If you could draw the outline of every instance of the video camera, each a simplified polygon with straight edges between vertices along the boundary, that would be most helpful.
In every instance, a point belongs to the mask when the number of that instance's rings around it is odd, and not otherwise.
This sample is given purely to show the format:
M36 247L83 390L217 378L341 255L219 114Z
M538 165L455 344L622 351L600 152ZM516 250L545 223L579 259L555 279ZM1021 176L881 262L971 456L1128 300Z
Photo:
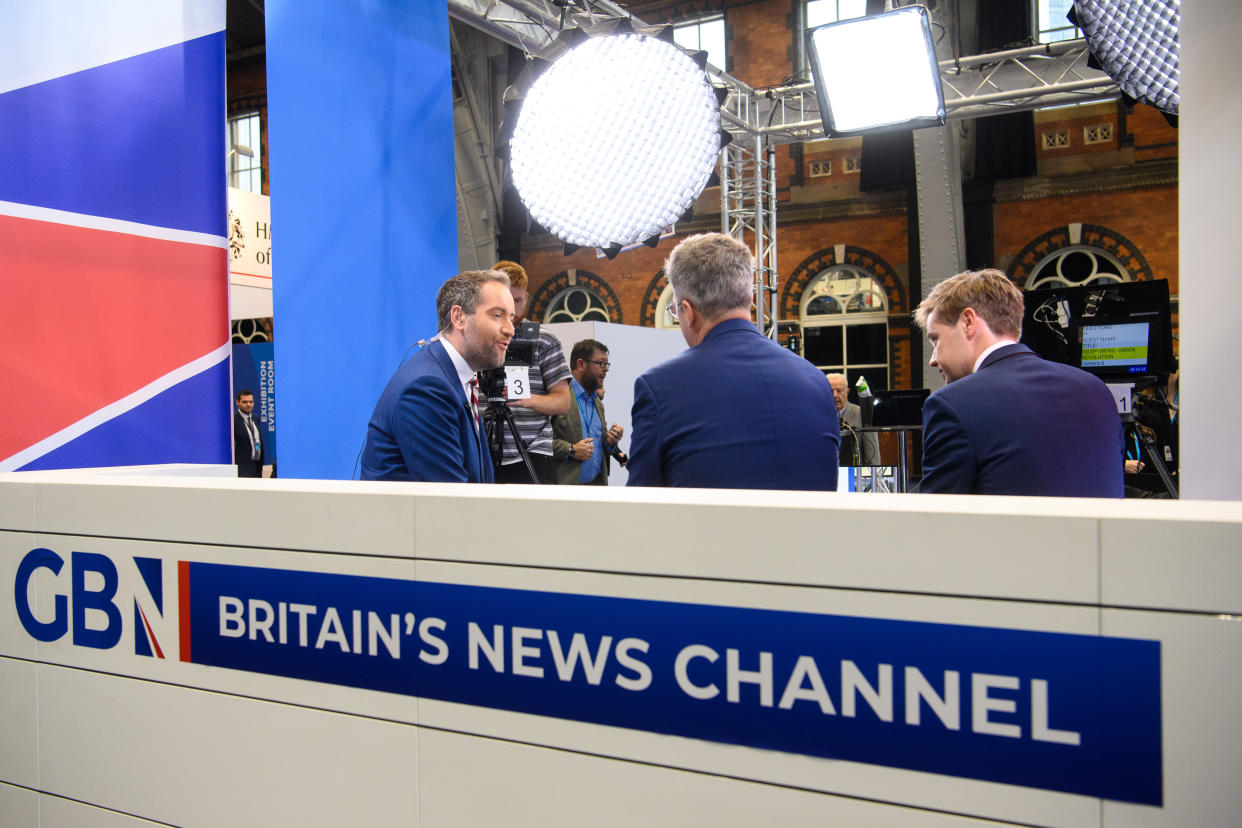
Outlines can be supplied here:
M504 364L502 367L480 371L478 375L480 389L483 395L490 400L503 399L506 380L505 366L518 366L530 368L534 365L536 347L540 332L540 322L522 321L518 326L506 352Z

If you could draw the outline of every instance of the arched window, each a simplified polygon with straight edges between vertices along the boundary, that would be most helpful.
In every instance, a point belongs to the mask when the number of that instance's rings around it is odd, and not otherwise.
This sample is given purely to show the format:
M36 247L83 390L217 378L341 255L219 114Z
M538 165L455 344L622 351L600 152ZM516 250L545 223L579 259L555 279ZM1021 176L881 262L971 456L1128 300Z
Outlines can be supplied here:
M1048 289L1113 284L1123 282L1150 280L1154 278L1150 265L1136 246L1121 234L1104 226L1076 222L1056 227L1031 240L1014 258L1008 268L1008 276L1024 290Z
M272 317L245 319L233 320L231 324L231 340L232 344L266 343L272 341Z
M1131 281L1126 267L1114 256L1102 249L1083 245L1071 245L1057 250L1047 255L1033 268L1025 286L1027 290L1032 290L1071 286L1099 285Z
M868 271L850 264L833 264L813 277L802 295L799 312L803 335L803 356L826 373L844 373L851 387L859 375L865 375L873 388L889 388L889 365L887 299L880 282Z
M673 303L673 292L670 284L666 284L656 304L654 322L656 328L679 328L679 322L671 315L671 307Z
M610 317L605 300L593 291L581 286L572 286L561 291L553 297L544 316L544 321L549 323L558 322L576 322L587 321L610 322Z
M620 301L608 283L597 275L581 269L572 268L561 272L539 285L531 294L527 308L527 318L547 322L566 322L589 321L623 323Z

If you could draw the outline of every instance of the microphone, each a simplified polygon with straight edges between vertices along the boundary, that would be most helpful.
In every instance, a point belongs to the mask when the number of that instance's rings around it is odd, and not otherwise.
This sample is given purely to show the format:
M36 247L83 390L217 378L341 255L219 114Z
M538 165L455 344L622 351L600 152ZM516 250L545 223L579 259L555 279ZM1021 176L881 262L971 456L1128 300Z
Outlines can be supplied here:
M848 465L858 465L860 461L860 442L856 430L848 423L843 419L843 412L838 412L839 430L843 436L848 430L852 445L848 458L853 461ZM841 449L845 450L845 442L842 438Z

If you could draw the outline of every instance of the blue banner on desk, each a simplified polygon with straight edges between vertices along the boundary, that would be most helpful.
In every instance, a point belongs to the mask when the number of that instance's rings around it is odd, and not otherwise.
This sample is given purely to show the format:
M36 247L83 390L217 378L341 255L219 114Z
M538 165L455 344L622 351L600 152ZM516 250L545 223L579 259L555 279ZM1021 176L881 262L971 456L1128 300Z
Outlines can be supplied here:
M1152 805L1162 804L1160 643L1155 641L555 593L189 562L180 563L181 660L191 662L814 756L894 767Z

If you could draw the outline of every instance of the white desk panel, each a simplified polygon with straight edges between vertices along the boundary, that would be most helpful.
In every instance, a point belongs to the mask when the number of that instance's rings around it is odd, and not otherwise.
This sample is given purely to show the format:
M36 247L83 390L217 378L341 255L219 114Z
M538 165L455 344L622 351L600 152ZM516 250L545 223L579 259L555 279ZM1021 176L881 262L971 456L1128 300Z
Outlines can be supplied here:
M555 750L543 749L450 733L428 731L421 737L423 763L420 769L420 824L446 828L505 825L509 828L539 828L554 825L628 828L637 825L741 827L835 825L868 828L899 825L914 828L959 828L995 826L995 822L771 786L705 773L680 771Z
M7 784L0 780L0 823L11 828L39 828L39 794L32 790Z
M1102 602L1107 605L1242 614L1242 521L1190 521L1185 519L1154 516L1133 520L1101 519L1101 554Z
M15 531L33 531L35 523L35 491L33 487L20 481L22 476L11 474L0 474L0 529Z
M412 547L414 501L408 489L401 492L375 484L215 478L157 478L92 476L57 483L54 476L31 473L37 495L37 524L43 531L96 536L159 539L227 545L356 553L384 549L391 553Z
M5 586L0 593L4 597L0 602L0 655L18 658L35 658L37 653L37 642L22 628L15 604L15 578L20 561L33 549L39 546L36 535L32 532L14 531L4 531L0 524L0 572L4 577L0 582ZM55 608L39 606L37 591L27 590L32 610L37 620L51 621Z
M157 822L54 796L44 794L37 797L40 817L39 828L160 828L168 823Z
M1103 634L1131 637L1157 638L1161 641L1164 807L1156 808L1107 801L1102 804L1105 828L1146 828L1150 826L1236 826L1242 818L1242 789L1237 768L1242 767L1242 720L1236 710L1242 679L1242 617L1115 610L1102 612Z
M0 657L0 752L0 781L32 788L38 788L38 758L39 752L37 726L38 719L37 666L34 662Z
M489 488L468 499L432 494L417 501L416 555L443 560L687 576L701 575L734 580L827 585L954 595L982 595L1092 603L1098 599L1097 519L1085 516L1054 516L1011 498L962 499L912 495L876 496L828 493L637 489L609 490L606 497L575 487L553 499L531 486L489 495ZM963 537L951 506L970 506L970 534ZM492 525L503 539L480 542L466 530ZM525 535L538 542L515 540Z
M50 793L173 824L203 826L317 826L409 824L416 805L417 731L411 727L280 703L235 697L62 667L40 667L40 787Z

